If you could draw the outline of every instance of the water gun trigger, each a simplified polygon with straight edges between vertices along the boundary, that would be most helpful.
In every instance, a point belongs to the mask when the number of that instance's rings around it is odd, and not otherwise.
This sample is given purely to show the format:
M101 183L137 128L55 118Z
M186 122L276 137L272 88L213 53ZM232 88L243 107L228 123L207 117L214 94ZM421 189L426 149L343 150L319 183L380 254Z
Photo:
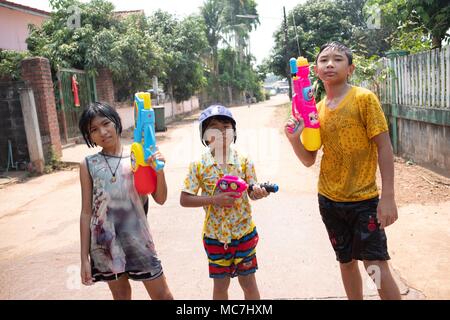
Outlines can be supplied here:
M290 125L288 128L289 133L293 134L294 133L298 130L300 126L299 115L297 113L293 113L293 117L295 120L294 125Z

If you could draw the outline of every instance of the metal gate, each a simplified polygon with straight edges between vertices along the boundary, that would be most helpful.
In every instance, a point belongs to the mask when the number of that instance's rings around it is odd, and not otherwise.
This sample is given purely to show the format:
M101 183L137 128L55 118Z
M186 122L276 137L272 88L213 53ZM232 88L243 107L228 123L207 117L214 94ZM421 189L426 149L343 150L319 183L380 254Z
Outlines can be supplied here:
M95 78L88 75L84 70L60 68L57 73L57 90L55 90L59 126L61 139L63 143L69 143L72 139L77 138L80 134L78 126L79 117L85 107L90 103L97 100L97 95L95 87ZM73 89L74 81L76 81L77 91L78 89L79 106L75 105L74 93Z

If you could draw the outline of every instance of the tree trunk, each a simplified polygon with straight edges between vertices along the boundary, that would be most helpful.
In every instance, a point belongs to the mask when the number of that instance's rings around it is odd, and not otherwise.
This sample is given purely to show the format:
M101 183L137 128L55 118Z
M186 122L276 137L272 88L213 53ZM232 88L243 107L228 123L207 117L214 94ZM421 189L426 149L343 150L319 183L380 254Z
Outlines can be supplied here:
M219 73L219 62L217 48L214 48L213 51L213 73L214 77L217 77Z
M442 39L438 36L436 35L432 35L432 47L433 49L437 48L441 48Z
M174 103L173 88L172 84L169 79L169 90L171 101L171 117L175 116L174 115Z

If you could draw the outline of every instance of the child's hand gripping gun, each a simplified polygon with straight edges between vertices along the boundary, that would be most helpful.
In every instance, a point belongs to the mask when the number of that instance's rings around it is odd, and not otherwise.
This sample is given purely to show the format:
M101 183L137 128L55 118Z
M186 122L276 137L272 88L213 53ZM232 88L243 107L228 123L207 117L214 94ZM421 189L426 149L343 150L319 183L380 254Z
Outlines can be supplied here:
M272 184L268 182L264 183L258 184L260 188L264 188L267 192L271 193L275 193L278 192L279 188L277 184ZM250 191L254 190L253 189L254 184L251 184L248 189Z
M239 194L233 197L238 198L242 197L243 192L247 190L253 191L254 184L249 185L242 179L238 177L229 175L226 175L217 181L216 188L221 192L235 192ZM279 190L278 185L274 184L267 183L259 184L260 188L264 187L267 192L271 192L275 193Z
M131 147L131 164L134 175L134 184L136 189L139 194L149 194L154 192L157 180L155 171L163 170L165 162L157 160L153 161L152 165L148 165L148 159L157 151L156 147L155 126L155 116L154 111L151 106L151 100L150 93L139 92L135 94L134 105L135 105L134 114L135 122L134 137L134 141Z
M319 149L321 145L320 131L320 127L318 115L312 87L309 78L309 65L307 59L303 57L299 57L298 59L292 58L290 60L290 67L293 80L294 94L292 101L292 115L299 120L302 116L305 126L301 135L302 142L306 150L315 151ZM292 133L296 131L297 127L295 128L290 128L288 132Z

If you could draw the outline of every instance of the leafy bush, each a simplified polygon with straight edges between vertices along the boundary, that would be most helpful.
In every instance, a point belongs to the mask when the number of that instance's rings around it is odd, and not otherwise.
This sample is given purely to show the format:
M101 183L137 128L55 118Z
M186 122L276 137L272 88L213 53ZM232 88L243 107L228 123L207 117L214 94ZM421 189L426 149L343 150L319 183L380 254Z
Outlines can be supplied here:
M0 50L0 77L9 77L13 80L21 80L20 62L24 59L30 55L27 51L23 52L19 52L12 50Z

